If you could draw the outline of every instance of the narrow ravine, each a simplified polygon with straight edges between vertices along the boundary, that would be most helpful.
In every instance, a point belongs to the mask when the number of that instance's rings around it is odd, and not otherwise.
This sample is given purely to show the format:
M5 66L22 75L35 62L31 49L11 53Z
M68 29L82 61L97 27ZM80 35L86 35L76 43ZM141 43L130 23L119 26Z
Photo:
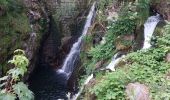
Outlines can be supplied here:
M35 95L35 100L51 100L64 99L64 100L68 99L67 94L69 91L69 88L74 88L74 91L70 91L70 92L74 93L75 92L75 88L79 86L75 86L75 85L73 81L69 81L70 76L72 75L76 65L76 63L78 60L82 42L83 42L83 38L86 34L93 20L94 14L95 14L95 10L96 2L94 2L89 11L89 13L86 19L86 21L84 27L82 31L82 35L78 38L77 42L74 43L70 51L70 52L65 59L65 60L61 69L53 69L51 62L54 59L51 57L55 57L55 51L54 53L55 47L55 43L53 43L52 39L46 43L46 48L50 46L50 48L48 48L53 50L49 52L51 53L46 56L45 54L46 52L42 52L41 57L40 55L40 60L37 65L38 66L37 69L35 69L29 80L30 88L33 91ZM69 87L68 84L74 84L73 87ZM51 38L56 38L52 35L53 37ZM46 50L50 51L47 49L44 50L46 51ZM69 83L69 82L73 82L73 83ZM47 44L50 43L50 45ZM50 60L49 58L50 55ZM51 37L50 35L49 37ZM53 48L54 46L54 49Z
M170 17L170 0L0 0L0 77L0 100L165 100L163 99L170 100Z

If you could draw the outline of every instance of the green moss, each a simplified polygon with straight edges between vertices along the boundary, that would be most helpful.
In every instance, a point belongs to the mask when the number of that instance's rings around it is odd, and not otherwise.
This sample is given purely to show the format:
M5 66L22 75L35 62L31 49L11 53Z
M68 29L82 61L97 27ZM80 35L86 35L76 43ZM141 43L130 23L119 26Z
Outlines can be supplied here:
M1 59L0 57L0 62L1 64L5 64L6 62L10 57L13 53L13 51L19 48L22 48L22 41L25 41L28 37L29 39L29 32L31 32L31 27L30 29L29 21L26 14L26 11L23 5L23 1L21 0L1 0L4 2L0 2L0 5L4 11L4 14L0 16L0 38L1 36L0 43L0 49L1 47L0 53ZM5 5L1 5L4 4L5 2Z

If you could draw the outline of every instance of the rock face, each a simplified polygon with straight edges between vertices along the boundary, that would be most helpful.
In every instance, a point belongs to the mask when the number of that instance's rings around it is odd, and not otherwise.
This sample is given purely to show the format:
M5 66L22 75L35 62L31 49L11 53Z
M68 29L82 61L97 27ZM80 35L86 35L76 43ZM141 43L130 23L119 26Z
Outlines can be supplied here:
M169 21L170 21L170 8L169 10L170 6L170 1L168 0L152 0L151 7L152 8L154 9L163 16L163 18Z
M150 100L149 95L149 88L143 84L137 83L131 83L126 86L126 91L127 99L130 100Z
M169 62L170 62L170 53L166 54L166 61Z
M25 42L25 46L24 50L26 51L27 56L30 61L30 64L28 70L28 75L32 72L35 66L35 64L38 58L39 49L40 49L41 42L44 38L45 37L48 35L50 23L49 14L46 7L46 6L48 6L43 3L37 0L24 0L25 7L26 7L28 11L27 15L29 19L31 30L29 33L30 33L30 38L29 36L28 41ZM41 19L42 23L45 23L43 26L40 22ZM40 4L42 5L39 5Z
M34 64L35 64L39 49L42 37L46 34L47 34L49 28L48 27L49 18L48 17L48 12L44 3L37 0L22 0L24 1L17 0L19 1L6 2L8 3L7 5L1 4L0 5L0 27L1 25L0 32L0 38L1 36L0 43L0 57L1 55L0 61L0 65L2 65L1 70L2 74L6 74L4 73L9 69L6 64L13 54L13 51L17 49L22 49L26 51L26 54L30 62L30 64L28 70L28 74L33 68ZM12 11L10 10L13 9Z
M119 50L128 50L132 48L132 46L134 39L134 35L132 34L130 35L126 35L118 36L115 43L116 45L116 49Z

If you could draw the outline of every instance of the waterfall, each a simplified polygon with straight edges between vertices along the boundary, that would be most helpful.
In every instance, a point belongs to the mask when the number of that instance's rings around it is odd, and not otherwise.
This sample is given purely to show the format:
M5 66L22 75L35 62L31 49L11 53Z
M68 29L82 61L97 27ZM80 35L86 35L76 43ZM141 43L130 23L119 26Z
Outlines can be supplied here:
M112 59L112 60L106 68L107 69L112 70L110 71L115 71L116 64L117 65L122 59L123 57L124 59L125 55L120 55L119 51L118 53L116 53Z
M143 48L141 49L146 49L151 47L151 44L150 43L152 35L156 27L156 26L160 20L160 16L158 13L156 16L152 16L148 18L144 25L144 29L145 27L144 32L144 39L145 37ZM119 55L119 53L120 52L116 53L112 59L112 60L106 68L107 69L112 70L110 71L115 71L115 67L121 60L121 59L125 57L125 55Z
M61 70L62 70L69 75L71 75L71 73L72 73L74 69L74 65L79 56L81 44L82 44L83 37L85 36L88 30L88 29L91 25L94 13L95 13L95 8L96 2L94 2L91 8L87 17L85 25L82 32L82 35L79 37L77 42L73 44L73 45L70 52L69 53L66 58L62 67L63 68L59 71L62 72Z
M144 25L144 44L142 49L147 49L151 47L150 40L151 42L151 38L156 27L156 26L160 20L160 16L158 13L156 16L152 16L148 18Z

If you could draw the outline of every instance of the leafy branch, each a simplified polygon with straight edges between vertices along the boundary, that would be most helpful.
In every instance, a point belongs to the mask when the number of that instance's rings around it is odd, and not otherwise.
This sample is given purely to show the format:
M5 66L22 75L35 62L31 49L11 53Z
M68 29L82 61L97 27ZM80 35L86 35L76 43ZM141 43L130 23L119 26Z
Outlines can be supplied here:
M1 78L0 79L0 83L1 81L0 86L1 89L0 94L0 100L13 100L17 99L22 100L33 100L34 97L32 91L30 91L26 85L22 82L21 81L22 78L27 71L27 67L29 63L29 60L26 58L25 53L23 50L19 49L14 51L14 55L12 59L7 62L15 66L14 68L9 70L7 73L7 75Z

